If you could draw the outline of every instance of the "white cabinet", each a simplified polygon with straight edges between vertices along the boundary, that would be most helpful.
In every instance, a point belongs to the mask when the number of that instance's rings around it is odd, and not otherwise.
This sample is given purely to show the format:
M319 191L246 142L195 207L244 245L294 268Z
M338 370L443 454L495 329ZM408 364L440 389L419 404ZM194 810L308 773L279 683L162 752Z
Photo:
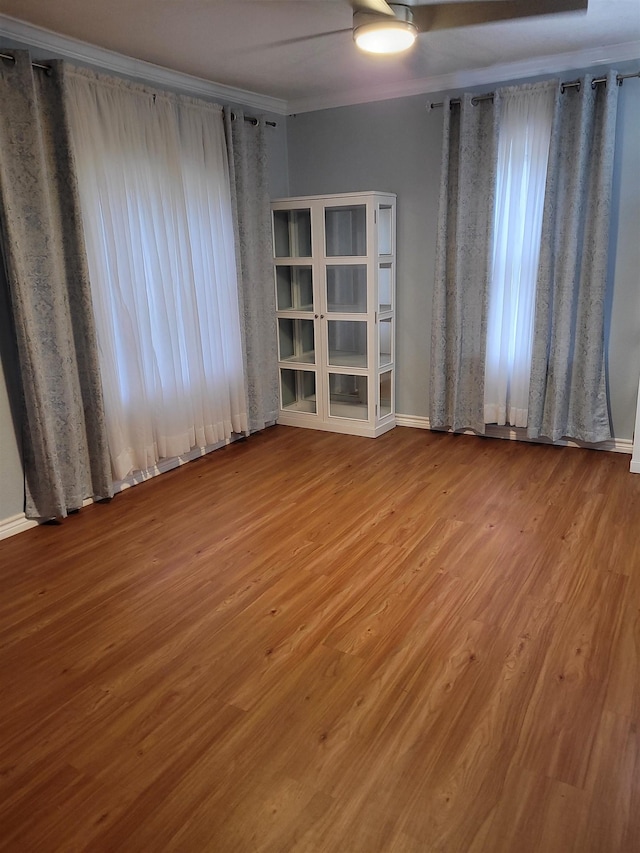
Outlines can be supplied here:
M395 195L376 191L283 199L272 203L274 263L276 295L280 394L279 423L375 437L395 426L395 372L394 351L395 329Z

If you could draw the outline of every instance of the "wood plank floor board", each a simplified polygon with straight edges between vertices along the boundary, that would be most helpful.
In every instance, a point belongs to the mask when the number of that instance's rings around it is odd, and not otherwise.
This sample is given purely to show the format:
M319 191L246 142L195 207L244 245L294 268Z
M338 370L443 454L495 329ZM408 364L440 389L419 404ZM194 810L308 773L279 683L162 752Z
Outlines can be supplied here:
M584 787L588 763L603 710L609 673L620 626L627 578L620 575L586 571L580 575L580 585L564 603L545 660L540 669L535 693L528 707L527 721L516 758L517 763L543 774L580 788Z
M640 840L640 816L638 809L640 802L640 742L637 725L626 717L606 712L601 717L598 734L590 757L585 786L590 795L591 808L583 818L582 830L578 837L576 849L597 853L599 839L608 838L611 849L629 849Z
M626 456L398 428L374 440L277 426L83 510L60 524L37 527L0 544L0 849L10 851L260 851L264 853L636 853L640 846L640 477L629 475Z
M550 778L533 773L514 764L508 771L499 802L489 821L489 827L485 838L478 848L483 853L539 853L580 853L579 839L584 819L589 810L590 799L586 792ZM599 836L598 843L603 844L603 837ZM604 846L602 850L615 849Z

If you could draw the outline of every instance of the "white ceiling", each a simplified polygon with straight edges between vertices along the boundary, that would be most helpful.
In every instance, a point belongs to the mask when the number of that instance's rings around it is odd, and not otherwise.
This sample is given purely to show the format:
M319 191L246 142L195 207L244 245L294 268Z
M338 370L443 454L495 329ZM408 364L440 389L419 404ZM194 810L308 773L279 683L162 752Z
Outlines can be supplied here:
M282 112L295 112L421 92L435 91L605 63L640 58L640 0L589 0L588 13L573 13L422 34L410 54L397 57L373 57L356 50L351 37L352 10L345 0L98 0L0 0L0 14L127 56L228 86L277 99ZM338 29L347 31L321 35Z

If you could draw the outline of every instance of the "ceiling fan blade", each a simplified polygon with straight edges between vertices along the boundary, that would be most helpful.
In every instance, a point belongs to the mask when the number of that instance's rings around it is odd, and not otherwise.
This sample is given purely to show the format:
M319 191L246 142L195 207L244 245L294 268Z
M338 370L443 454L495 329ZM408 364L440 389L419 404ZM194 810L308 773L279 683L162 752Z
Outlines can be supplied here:
M269 48L289 46L310 41L329 36L345 33L352 33L353 31L352 27L317 33L268 43Z
M383 15L388 16L395 17L394 12L393 11L385 0L348 0L354 12L374 15L379 16Z
M412 6L413 20L421 32L475 25L487 23L575 11L587 10L588 0L482 0L478 2L460 2L440 3L432 5Z

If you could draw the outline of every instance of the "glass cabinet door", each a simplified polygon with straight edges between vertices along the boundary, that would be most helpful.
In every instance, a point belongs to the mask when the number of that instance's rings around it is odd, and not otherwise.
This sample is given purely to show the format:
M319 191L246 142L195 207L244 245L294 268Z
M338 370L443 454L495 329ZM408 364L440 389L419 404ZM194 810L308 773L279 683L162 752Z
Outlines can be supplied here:
M281 368L280 375L281 408L288 411L310 413L315 414L317 410L316 393L316 374L312 371Z
M392 364L393 341L392 338L393 330L392 326L393 322L391 318L387 318L379 321L379 366L382 367Z
M279 210L273 210L273 222L274 254L276 258L303 258L312 256L311 225L311 210L307 209Z
M329 413L330 417L346 418L364 420L368 420L368 377L360 375L329 373Z
M279 317L278 323L279 360L300 363L315 364L315 336L313 319L287 318Z
M385 312L390 311L392 306L392 282L393 278L392 271L392 265L389 263L382 263L379 265L378 278L378 312Z
M392 206L381 204L378 209L378 251L380 255L391 255L393 252L393 220Z
M328 364L332 366L367 368L367 321L341 320L327 320Z
M367 252L366 217L366 205L327 207L325 211L325 223L326 257L366 256Z
M276 309L281 312L289 311L310 312L314 311L312 266L288 265L277 264L275 268L276 272Z
M332 313L352 313L365 314L367 310L367 268L365 264L352 264L348 265L326 264L326 296L327 312Z
M393 378L392 371L387 371L380 374L379 381L379 416L384 417L392 413L393 387Z

